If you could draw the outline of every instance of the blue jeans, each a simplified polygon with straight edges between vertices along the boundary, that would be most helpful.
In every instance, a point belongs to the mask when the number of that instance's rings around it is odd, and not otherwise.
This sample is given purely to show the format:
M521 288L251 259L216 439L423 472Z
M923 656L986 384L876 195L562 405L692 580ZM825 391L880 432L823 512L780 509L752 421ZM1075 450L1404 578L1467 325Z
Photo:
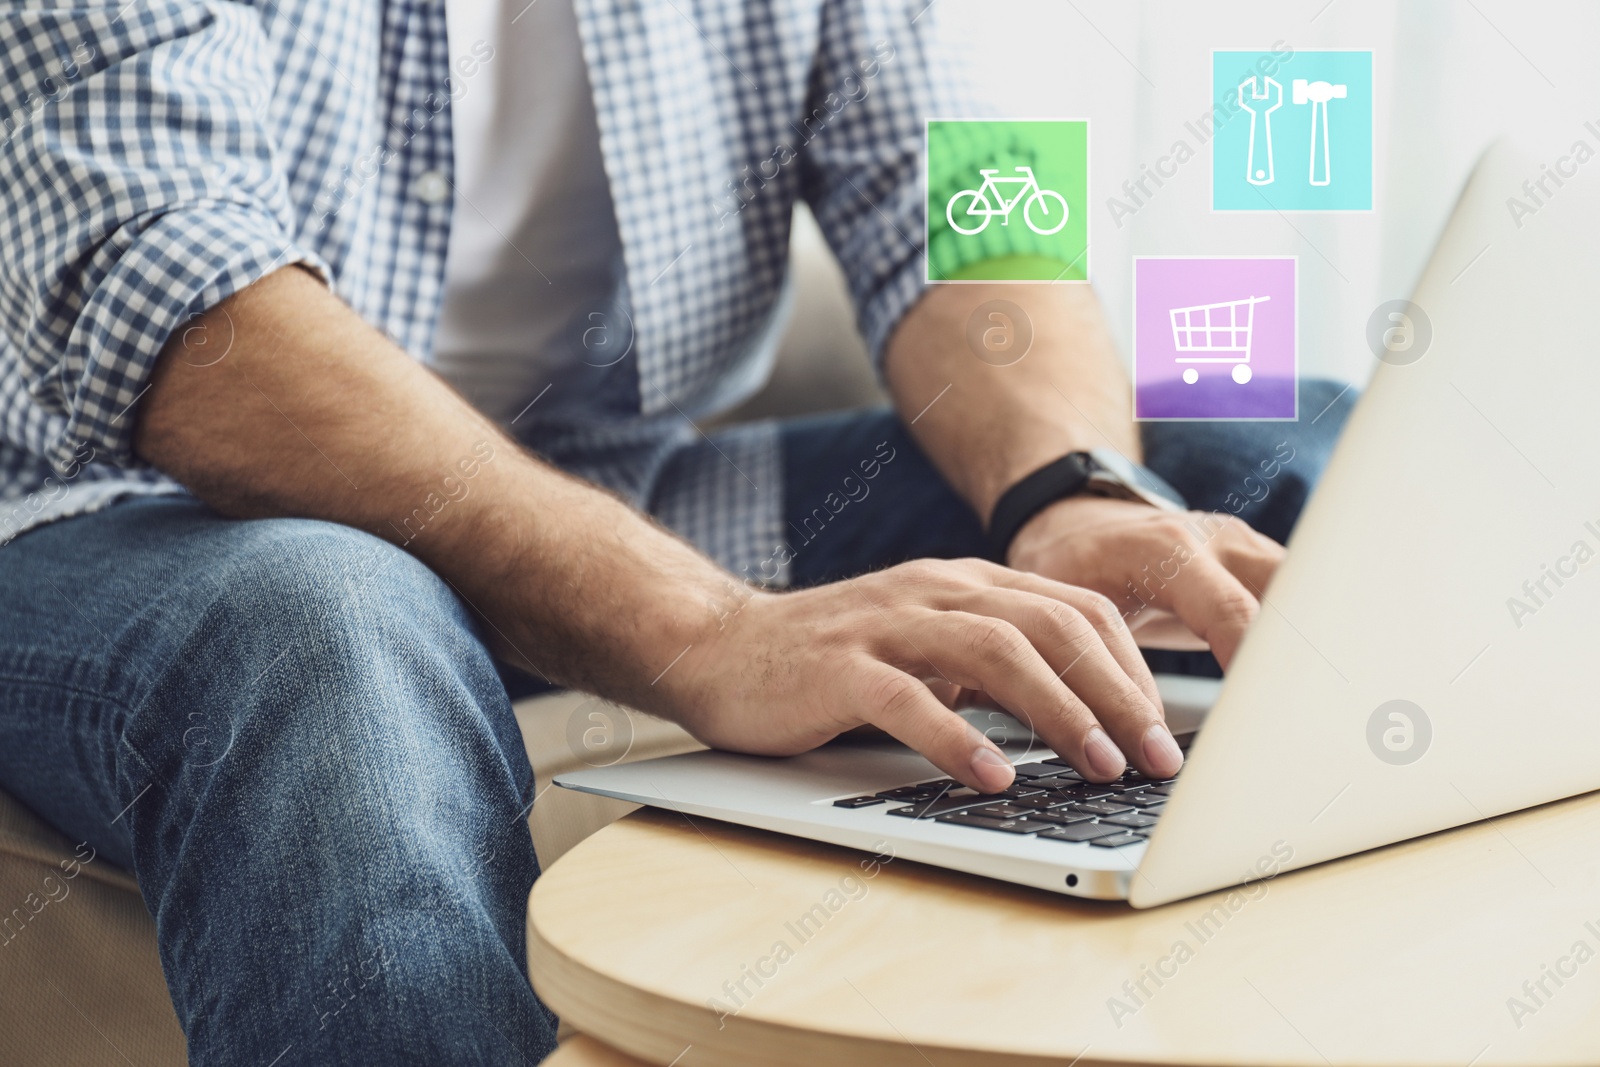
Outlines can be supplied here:
M538 1061L554 1045L555 1019L531 993L525 966L524 910L538 868L524 814L534 797L532 774L506 692L470 615L444 582L406 553L349 527L303 519L228 521L189 497L136 499L31 532L0 549L0 785L75 841L134 872L156 925L161 962L193 1065L286 1063L503 1065Z
M297 1062L459 1065L535 1063L554 1046L555 1020L527 985L523 924L527 893L539 871L525 817L536 791L503 680L469 613L439 577L396 547L344 526L302 519L227 520L187 496L132 500L31 532L0 549L0 786L69 836L135 873L156 925L163 968L193 1064ZM982 554L980 526L887 412L860 412L796 421L783 430L796 584L808 584L917 557ZM1199 506L1217 506L1284 439L1297 453L1248 518L1275 536L1285 535L1345 413L1342 401L1315 424L1189 424L1148 427L1147 458ZM869 495L840 483L883 443L894 453L868 482ZM1333 392L1312 386L1301 410L1319 412ZM858 497L835 513L829 492Z

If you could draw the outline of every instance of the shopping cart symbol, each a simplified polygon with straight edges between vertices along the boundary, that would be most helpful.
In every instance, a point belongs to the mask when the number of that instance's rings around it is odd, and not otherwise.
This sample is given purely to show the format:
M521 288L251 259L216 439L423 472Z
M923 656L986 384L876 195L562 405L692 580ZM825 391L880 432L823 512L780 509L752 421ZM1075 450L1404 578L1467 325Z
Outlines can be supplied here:
M1174 346L1179 353L1229 353L1225 355L1179 355L1176 363L1225 363L1233 365L1232 376L1235 382L1244 384L1251 380L1250 355L1255 304L1270 301L1270 296L1253 296L1245 299L1170 309ZM1201 376L1196 368L1187 366L1182 375L1184 383L1195 384Z

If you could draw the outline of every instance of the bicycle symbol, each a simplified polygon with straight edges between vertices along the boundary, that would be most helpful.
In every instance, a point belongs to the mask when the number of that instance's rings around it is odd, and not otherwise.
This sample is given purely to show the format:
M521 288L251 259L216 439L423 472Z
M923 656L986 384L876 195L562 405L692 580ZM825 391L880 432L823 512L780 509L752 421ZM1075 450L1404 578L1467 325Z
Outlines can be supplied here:
M1064 197L1058 192L1040 187L1031 167L1017 166L1017 176L998 177L999 169L979 169L984 180L980 188L959 191L951 197L947 205L947 221L952 229L964 235L974 235L984 230L992 218L999 216L1003 226L1009 225L1009 216L1019 203L1023 203L1023 218L1028 227L1043 237L1058 233L1068 222L1068 206ZM1009 200L1000 192L999 183L1011 183L1022 187ZM958 217L968 220L977 219L976 225L964 226L957 221ZM1036 214L1045 221L1054 223L1046 226L1035 220ZM966 207L958 212L958 204L966 199Z

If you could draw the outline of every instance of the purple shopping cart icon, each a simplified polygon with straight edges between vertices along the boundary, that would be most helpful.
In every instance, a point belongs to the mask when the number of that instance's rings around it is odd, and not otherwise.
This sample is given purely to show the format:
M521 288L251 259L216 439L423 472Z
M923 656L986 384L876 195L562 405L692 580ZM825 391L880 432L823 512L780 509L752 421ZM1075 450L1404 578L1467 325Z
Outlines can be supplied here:
M1180 354L1176 360L1178 364L1209 363L1229 363L1233 365L1231 376L1238 384L1245 384L1251 379L1250 348L1255 305L1270 300L1269 295L1232 301L1171 309L1174 346ZM1200 376L1198 369L1190 367L1183 371L1182 378L1186 384L1195 384Z
M1295 259L1291 257L1231 258L1135 257L1135 416L1140 419L1293 419L1296 415Z

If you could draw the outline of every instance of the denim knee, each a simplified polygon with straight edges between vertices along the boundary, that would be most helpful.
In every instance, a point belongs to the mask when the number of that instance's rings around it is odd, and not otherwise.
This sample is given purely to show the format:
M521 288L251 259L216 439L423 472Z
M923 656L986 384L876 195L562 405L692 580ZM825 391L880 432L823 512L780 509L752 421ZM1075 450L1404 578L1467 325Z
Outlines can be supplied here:
M313 864L332 877L350 830L406 836L431 819L473 819L484 787L518 802L531 788L531 773L505 690L466 610L444 582L418 561L379 539L341 525L305 520L268 520L234 525L229 542L194 586L164 602L164 610L187 612L190 622L177 629L158 669L130 717L123 739L129 789L154 785L182 810L236 803L248 807L264 847L292 849L298 866Z
M300 709L290 720L273 724L273 729L299 729L331 743L339 735L366 728L377 713L401 726L418 711L400 698L404 689L457 682L472 692L493 697L497 685L492 659L477 635L470 615L445 582L413 557L384 541L343 525L309 520L262 520L228 525L197 563L195 579L161 598L156 607L165 617L134 620L152 632L147 642L130 635L147 665L135 720L182 709L180 739L187 762L204 764L220 757L222 746L248 732L252 724L227 715L230 708L249 715L263 707Z
M242 1037L292 1034L336 1063L348 1048L407 1047L421 1060L477 1062L459 1053L466 1026L430 1026L428 1006L481 1005L488 1018L520 1012L519 1040L542 1041L543 1017L526 990L521 909L538 870L523 812L532 795L532 775L504 688L465 608L438 577L403 552L353 529L312 521L272 520L225 527L201 577L170 596L161 610L188 613L165 657L131 715L124 739L132 852L140 883L157 922L164 968L196 1062L224 1059ZM268 992L225 980L265 941L285 985ZM418 1018L401 1022L379 1005L413 1004Z

